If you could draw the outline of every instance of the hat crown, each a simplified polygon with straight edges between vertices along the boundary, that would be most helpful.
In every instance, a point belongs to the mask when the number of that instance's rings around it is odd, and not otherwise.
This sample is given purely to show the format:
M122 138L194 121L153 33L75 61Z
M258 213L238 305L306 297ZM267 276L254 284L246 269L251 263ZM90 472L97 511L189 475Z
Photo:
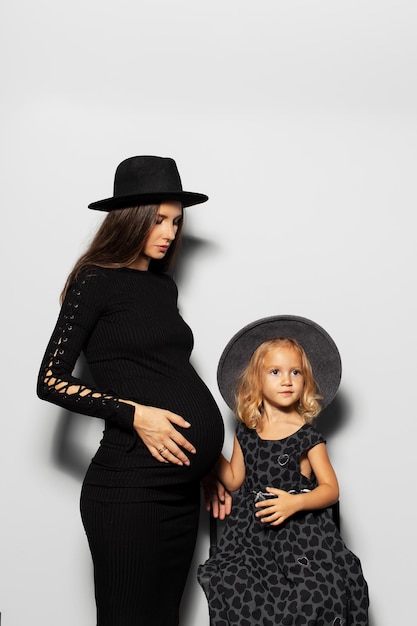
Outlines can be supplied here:
M169 157L147 156L135 156L124 160L118 166L115 173L114 186L114 196L127 196L139 194L172 193L182 192L182 185L180 177L175 161Z
M116 169L113 188L114 193L112 197L88 204L89 208L106 211L150 204L159 204L163 202L180 202L183 208L208 201L208 195L183 190L180 176L175 161L171 157L146 156L134 156L126 159L119 164Z

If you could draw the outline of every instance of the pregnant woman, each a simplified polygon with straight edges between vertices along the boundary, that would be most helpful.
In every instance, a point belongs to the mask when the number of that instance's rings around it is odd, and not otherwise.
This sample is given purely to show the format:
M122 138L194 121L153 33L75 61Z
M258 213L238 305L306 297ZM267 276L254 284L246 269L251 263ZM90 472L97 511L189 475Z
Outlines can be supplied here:
M200 505L200 482L217 461L223 445L224 429L220 412L210 392L190 363L193 340L192 332L178 312L176 284L166 271L172 264L181 234L184 207L207 201L207 195L183 191L175 160L154 156L135 156L122 161L116 170L113 197L90 204L89 208L108 212L87 250L76 263L67 280L61 297L62 307L40 368L37 391L40 398L75 412L103 419L105 424L103 438L85 476L81 496L81 513L93 560L98 626L177 626L180 603L195 545ZM81 351L85 356L95 384L73 377L74 367Z

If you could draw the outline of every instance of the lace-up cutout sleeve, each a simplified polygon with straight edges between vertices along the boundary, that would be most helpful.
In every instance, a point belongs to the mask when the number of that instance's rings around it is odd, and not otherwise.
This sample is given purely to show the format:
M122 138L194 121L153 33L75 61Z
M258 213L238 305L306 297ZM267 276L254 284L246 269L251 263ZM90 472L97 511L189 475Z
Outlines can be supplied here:
M132 430L134 410L132 406L121 401L111 393L88 386L72 375L76 362L99 318L104 308L106 291L100 279L99 272L93 273L84 272L70 287L64 301L55 327L45 353L38 376L37 393L39 398L51 402L71 411L112 421L123 429Z

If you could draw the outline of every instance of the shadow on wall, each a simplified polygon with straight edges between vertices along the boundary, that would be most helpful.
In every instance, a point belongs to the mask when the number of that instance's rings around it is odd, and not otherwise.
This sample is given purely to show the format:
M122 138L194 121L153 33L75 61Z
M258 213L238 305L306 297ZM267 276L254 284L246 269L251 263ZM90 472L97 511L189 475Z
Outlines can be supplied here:
M88 466L100 440L104 425L102 420L74 413L61 409L54 435L52 445L52 460L60 469L65 471L81 482L87 470ZM87 384L94 384L87 364L83 355L79 359L73 374Z
M314 424L316 427L326 439L330 438L336 432L345 426L348 414L349 414L347 398L343 394L341 391L336 396L331 404L324 409L317 418Z

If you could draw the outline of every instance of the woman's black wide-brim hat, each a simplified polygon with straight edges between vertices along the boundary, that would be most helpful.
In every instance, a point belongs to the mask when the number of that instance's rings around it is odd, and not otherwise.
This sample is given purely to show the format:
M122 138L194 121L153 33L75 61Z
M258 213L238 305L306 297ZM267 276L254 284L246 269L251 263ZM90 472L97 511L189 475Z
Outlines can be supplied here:
M278 315L260 319L249 324L236 333L228 343L221 356L218 364L217 377L219 389L224 400L231 409L235 412L235 396L240 376L250 360L255 350L265 341L277 338L291 338L297 340L304 349L312 366L314 377L322 397L322 408L328 405L333 399L338 389L341 378L341 361L338 349L332 338L323 328L313 321L299 316L289 315Z
M175 162L172 158L153 156L135 156L124 160L117 167L114 180L114 193L112 197L89 204L90 209L109 211L134 206L172 201L179 201L185 207L205 202L209 199L207 195L193 192L183 191L180 176Z

